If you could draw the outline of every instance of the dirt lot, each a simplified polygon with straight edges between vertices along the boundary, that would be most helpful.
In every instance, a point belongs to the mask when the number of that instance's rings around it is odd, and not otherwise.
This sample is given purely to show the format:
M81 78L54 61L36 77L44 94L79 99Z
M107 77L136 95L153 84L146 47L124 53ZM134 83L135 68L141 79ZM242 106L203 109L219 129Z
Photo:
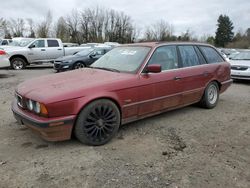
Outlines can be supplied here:
M18 125L12 115L10 108L15 86L24 80L47 74L54 74L51 68L32 68L24 71L12 71L0 70L0 188L17 187L94 187L92 188L103 187L109 188L114 187L171 187L175 188L188 187L202 188L207 187L250 187L250 82L238 82L233 84L229 90L221 96L219 104L215 109L207 110L192 106L170 112L123 126L116 137L106 145L98 147L84 146L74 139L69 141L52 143L43 141L23 126Z

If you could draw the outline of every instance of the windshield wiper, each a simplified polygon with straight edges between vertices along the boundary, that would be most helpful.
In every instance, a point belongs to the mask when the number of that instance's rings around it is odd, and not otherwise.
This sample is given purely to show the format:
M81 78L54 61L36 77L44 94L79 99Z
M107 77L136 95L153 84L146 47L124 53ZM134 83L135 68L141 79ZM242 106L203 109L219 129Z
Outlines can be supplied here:
M99 67L94 67L90 66L89 68L99 69L104 70L115 72L121 72L118 70L113 68Z

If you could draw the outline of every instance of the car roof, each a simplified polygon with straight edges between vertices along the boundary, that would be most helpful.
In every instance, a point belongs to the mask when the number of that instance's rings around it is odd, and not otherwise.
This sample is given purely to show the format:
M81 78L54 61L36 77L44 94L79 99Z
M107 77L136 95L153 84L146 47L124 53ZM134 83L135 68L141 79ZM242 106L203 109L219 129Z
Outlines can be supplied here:
M171 42L143 42L139 43L127 44L122 45L125 46L140 46L151 47L151 48L160 46L165 45L199 45L210 46L214 48L213 46L205 43L195 42L178 42L175 41Z

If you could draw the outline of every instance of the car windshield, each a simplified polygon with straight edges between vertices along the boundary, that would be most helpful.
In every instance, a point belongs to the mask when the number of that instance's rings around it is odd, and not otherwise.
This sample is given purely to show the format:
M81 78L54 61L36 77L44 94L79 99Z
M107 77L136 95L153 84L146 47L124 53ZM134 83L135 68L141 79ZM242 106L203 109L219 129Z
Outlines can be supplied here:
M250 60L250 51L245 51L247 52L241 52L237 54L233 57L230 59L235 60Z
M94 49L92 48L87 48L89 49L85 49L81 51L80 51L74 55L81 56L86 56L90 54L90 53L94 51Z
M115 70L118 72L122 72L135 73L139 68L149 52L151 48L147 47L146 47L126 46L128 47L119 47L115 48L107 53L90 66L96 68L102 68L108 70Z
M26 46L35 39L19 39L21 40L17 39L15 40L14 38L11 43L8 45L13 46L18 46L22 47Z

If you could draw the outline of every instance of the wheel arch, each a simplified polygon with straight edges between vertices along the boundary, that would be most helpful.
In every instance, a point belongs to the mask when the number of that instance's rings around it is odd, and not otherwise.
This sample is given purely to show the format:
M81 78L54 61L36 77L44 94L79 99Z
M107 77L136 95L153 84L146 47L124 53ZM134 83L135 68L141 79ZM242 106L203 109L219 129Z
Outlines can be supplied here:
M221 87L222 85L218 80L214 79L215 80L211 80L207 85L212 82L213 82L217 83L219 91L221 90Z
M76 114L76 116L75 123L81 111L88 105L93 102L98 100L105 99L109 100L114 103L117 107L120 113L121 117L122 120L122 108L120 102L119 104L119 99L115 96L110 95L107 95L103 96L97 96L90 98L85 99L85 98L86 97L82 98L83 99L77 102L82 104L80 106L79 104Z
M23 55L17 54L19 55L14 55L9 58L10 62L11 61L15 58L20 58L24 60L27 64L29 64L27 58Z
M117 107L120 113L120 118L121 116L120 121L121 121L120 124L122 121L122 109L120 103L117 101L119 100L114 97L108 96L101 96L99 97L95 97L89 100L80 107L76 115L76 117L74 121L73 130L72 128L71 136L74 132L75 126L80 113L81 113L81 112L86 106L95 101L105 99L109 100L114 103Z
M220 83L221 82L216 79L211 79L210 81L206 83L204 90L205 92L205 90L209 84L213 82L217 83L219 91L221 90L221 88L222 84Z
M73 65L75 65L77 63L81 63L85 65L86 67L87 65L84 61L80 60L78 60L74 62Z
M93 102L98 100L105 99L109 100L114 103L117 107L120 113L121 116L122 114L122 109L120 104L117 99L113 98L115 97L107 96L101 96L99 97L95 97L89 100L81 106L82 107L78 110L77 115L78 116L81 111L88 105Z

